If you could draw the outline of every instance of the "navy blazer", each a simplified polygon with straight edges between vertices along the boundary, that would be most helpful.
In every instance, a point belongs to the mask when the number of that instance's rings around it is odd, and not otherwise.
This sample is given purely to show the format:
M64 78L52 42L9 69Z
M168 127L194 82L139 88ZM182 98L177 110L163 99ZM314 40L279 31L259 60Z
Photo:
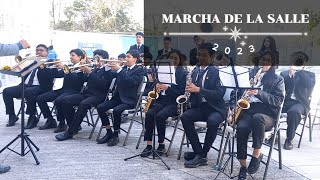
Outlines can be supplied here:
M139 54L139 55L143 53L149 53L150 51L149 47L144 45L143 43L140 48L139 47L139 51L136 44L131 46L130 46L129 50L137 51Z
M54 82L53 83L54 77L52 73L51 69L47 68L40 69L42 68L38 67L37 69L38 69L37 75L36 73L39 83L40 87L46 91L48 91L52 90ZM26 80L29 75L32 71L30 73L25 76L24 81Z
M186 83L186 78L188 73L182 66L178 66L175 71L175 75L176 85L174 84L172 84L170 88L169 86L168 88L165 92L166 95L161 95L161 93L159 94L159 98L158 102L164 103L167 104L177 104L176 102L176 98L179 96L184 94L185 93Z
M315 73L303 70L300 71L295 73L293 78L290 78L289 74L289 70L286 71L282 72L281 71L281 75L284 79L286 93L285 102L286 104L286 100L290 99L294 88L294 93L297 101L302 104L305 108L305 114L310 111L310 102L309 97L311 96L313 89L315 85ZM296 86L295 87L295 88L292 87Z
M264 86L263 85L263 90L259 90L257 95L254 95L264 104L265 108L266 111L262 112L261 113L265 114L275 119L276 119L278 113L281 105L284 100L285 94L285 86L284 81L282 77L278 75L276 75L268 87ZM235 98L234 93L231 93L230 101L234 106L235 102ZM238 100L243 95L244 91L243 89L238 95Z
M209 66L207 72L204 83L204 87L200 88L200 92L198 93L191 93L190 99L191 105L192 108L201 106L202 101L202 97L204 97L208 104L222 115L223 118L225 118L227 113L227 108L223 98L225 93L226 89L220 86L221 85L219 76L219 72L215 67L211 66ZM196 66L193 71L191 75L192 79L192 82L195 83L196 77L198 73L200 67Z
M116 74L116 79L117 77L116 84L117 85L114 96L116 98L120 98L121 102L127 104L134 105L136 104L138 99L137 97L137 93L139 86L141 83L145 74L145 73L144 69L140 66L136 65L126 73L127 70L127 66L124 66L120 72Z
M62 89L65 91L63 92L80 92L83 87L83 85L86 79L86 75L82 72L76 73L71 73L65 74L63 70L59 70L53 67L52 72L53 73L55 78L64 78Z
M105 68L94 69L90 74L85 76L86 77L87 85L83 93L88 93L104 99L106 96L110 85L112 81L112 79L116 77L115 72L111 71L112 70L105 71Z

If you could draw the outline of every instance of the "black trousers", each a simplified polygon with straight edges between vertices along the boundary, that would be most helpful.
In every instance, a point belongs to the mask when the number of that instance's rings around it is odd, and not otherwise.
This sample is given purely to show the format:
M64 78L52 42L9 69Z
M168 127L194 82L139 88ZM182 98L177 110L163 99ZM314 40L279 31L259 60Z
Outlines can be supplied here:
M177 104L168 104L160 102L157 102L153 104L151 108L147 111L145 121L145 129L144 140L147 141L152 141L153 130L154 130L156 124L158 136L158 141L159 143L163 143L165 139L166 122L165 122L168 117L176 116L177 114Z
M40 95L37 97L37 101L38 105L41 110L42 114L43 114L44 118L53 118L52 115L52 114L47 103L48 102L53 102L54 100L54 105L57 107L55 108L61 110L59 111L60 113L57 112L58 120L64 119L63 114L61 114L62 105L62 101L66 96L71 95L77 93L77 91L72 91L66 92L62 89L58 89L60 90L50 91Z
M267 111L263 105L262 103L251 103L251 107L247 110L243 110L238 118L237 123L237 155L238 159L246 159L247 157L247 146L249 134L252 132L252 136L253 142L252 147L256 149L261 149L264 138L265 131L269 131L270 130L274 127L275 119L267 115L263 114L263 112Z
M110 109L113 109L113 116L114 120L113 125L114 130L116 131L120 130L121 120L121 115L123 111L134 108L135 105L131 104L125 104L121 102L120 98L112 98L111 100L107 101L104 102L98 105L97 108L98 113L101 119L102 125L105 126L110 125L108 114L105 113Z
M302 114L305 114L305 107L297 101L295 100L289 99L291 100L286 101L283 108L283 112L287 113L287 126L286 135L288 140L293 140L297 128L300 123Z
M91 108L91 107L95 107L104 101L104 97L100 97L89 94L72 94L74 95L69 95L63 98L62 103L62 109L61 109L67 122L69 127L68 132L72 134L77 133L78 129L82 122L84 117L86 116L87 110ZM74 106L78 106L77 111L75 111Z
M219 113L207 103L202 103L199 108L194 108L190 109L183 113L181 117L181 119L186 135L190 142L192 146L194 152L198 154L204 154L208 153L215 139L217 134L218 128L223 119L222 115ZM196 122L197 121L202 121L207 122L207 130L205 138L203 148L202 146L199 140L199 139L198 135L194 126L194 122Z
M39 86L29 86L25 85L25 98L27 105L27 107L26 114L33 115L37 114L36 113L36 100L37 96L46 92L47 91L43 89ZM6 108L6 114L11 115L15 115L14 103L13 98L21 98L22 86L21 84L16 86L5 88L3 92L3 98Z

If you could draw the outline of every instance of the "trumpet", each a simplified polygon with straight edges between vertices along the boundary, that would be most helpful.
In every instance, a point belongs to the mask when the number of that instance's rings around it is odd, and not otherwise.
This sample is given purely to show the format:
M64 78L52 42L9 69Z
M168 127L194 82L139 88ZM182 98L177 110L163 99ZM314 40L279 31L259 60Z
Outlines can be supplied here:
M65 74L74 73L78 73L82 71L76 70L77 68L87 66L92 67L95 65L92 63L90 64L82 64L78 66L72 66L70 67L66 65L64 66L63 70Z
M231 125L234 125L236 122L242 110L251 108L250 107L250 100L251 96L247 95L247 91L249 90L245 90L242 96L237 102L237 106L235 110L235 118L232 120ZM262 71L262 68L260 68L260 69L257 73L254 78L250 79L251 88L252 87L253 87L257 84L258 80L259 77Z
M30 59L36 59L40 57L34 56L29 56L32 54L28 54L24 57L20 56L21 55L16 55L14 59L15 59L16 62L19 63L23 61L23 60Z

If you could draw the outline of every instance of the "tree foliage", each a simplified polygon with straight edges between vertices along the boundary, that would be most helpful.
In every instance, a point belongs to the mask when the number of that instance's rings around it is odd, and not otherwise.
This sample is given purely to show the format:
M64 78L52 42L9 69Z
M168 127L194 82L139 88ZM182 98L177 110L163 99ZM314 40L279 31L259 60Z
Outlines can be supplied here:
M51 12L52 22L51 24L53 29L62 30L73 31L96 32L134 32L142 29L141 25L137 22L129 15L128 11L134 11L133 6L133 0L75 0L68 6L64 6L63 12L65 19L63 20L60 18L55 17L57 13L54 13L59 5L56 1L60 0L52 0L52 7Z

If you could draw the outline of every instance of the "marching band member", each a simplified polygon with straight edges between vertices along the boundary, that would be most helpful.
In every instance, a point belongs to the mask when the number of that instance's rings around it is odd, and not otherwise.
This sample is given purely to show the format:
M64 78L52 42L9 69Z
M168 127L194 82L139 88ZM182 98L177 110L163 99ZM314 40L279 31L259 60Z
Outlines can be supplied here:
M163 38L163 49L158 50L157 60L158 58L159 57L163 55L166 54L168 55L170 51L171 52L173 50L175 50L171 48L171 37L167 36Z
M121 119L121 115L124 110L134 108L137 101L137 91L139 86L143 79L144 74L145 74L143 69L141 66L137 66L136 63L139 58L139 54L135 51L128 51L125 60L127 61L125 66L122 69L118 63L110 63L111 69L117 72L116 78L117 79L115 92L111 100L104 102L97 106L97 110L102 122L102 126L107 130L107 134L102 138L97 141L97 144L108 143L108 146L114 146L119 143L119 139L118 134L120 130ZM111 129L109 119L106 111L113 108L113 113L114 121L113 125L114 133Z
M209 43L202 43L198 49L198 64L193 71L192 76L192 83L186 85L186 91L190 92L191 109L187 110L182 114L181 119L186 135L192 146L193 152L186 152L184 155L186 162L184 163L185 167L189 168L207 165L207 155L216 137L219 124L224 120L227 111L223 97L225 92L224 88L219 87L220 83L219 73L217 69L210 65L216 52L212 49L213 45ZM200 142L194 125L195 121L203 121L207 122L207 131L203 147Z
M129 51L134 51L138 52L139 56L141 54L150 52L149 47L144 45L143 43L144 35L142 32L137 32L136 35L136 44L131 46L130 45Z
M237 158L240 160L241 166L238 179L246 179L247 173L252 174L257 172L264 154L261 153L261 148L264 138L265 131L271 130L274 126L279 109L284 99L284 92L285 94L283 78L275 74L275 56L273 52L269 51L263 52L259 61L259 65L263 68L255 75L256 83L255 87L259 87L262 89L251 89L246 91L245 96L249 96L250 108L242 110L237 119ZM248 167L246 167L248 135L252 132L253 146L254 149L252 154L252 158Z
M295 132L301 120L301 114L307 115L310 110L310 102L309 98L312 92L315 85L315 73L304 70L304 65L308 62L309 58L306 53L300 52L296 52L291 55L291 59L292 65L289 70L282 72L281 75L284 79L286 92L286 95L284 103L283 112L287 112L287 122L286 139L284 145L284 149L289 150L293 149L292 141L295 135Z
M144 93L143 92L143 96L147 96L150 91L152 91L153 87L153 80L152 75L154 64L152 64L153 60L152 62L153 57L151 53L145 53L143 59L143 67L145 71L147 78L147 82Z
M42 112L45 119L47 120L43 127L39 127L39 130L49 129L52 128L56 128L54 131L56 133L61 132L66 130L66 125L64 116L62 112L63 107L61 102L66 96L79 93L83 86L85 79L83 72L77 73L66 73L63 71L64 65L60 62L55 64L57 68L52 68L52 72L56 78L64 78L62 89L50 91L41 95L37 96L37 101L38 105ZM78 66L81 60L85 57L81 49L74 49L69 52L70 54L70 59L73 66ZM59 122L59 126L57 127L57 123L53 117L48 105L47 102L52 102L53 101L56 108L57 115L57 119Z
M35 116L36 112L36 100L37 96L46 92L52 90L54 77L51 75L50 70L46 69L42 69L39 67L30 72L26 77L24 82L25 86L25 98L27 106L26 114L29 114L28 122L25 128L30 129L35 127L40 120ZM14 126L18 118L15 113L14 106L13 98L21 98L21 93L22 83L17 86L9 87L3 90L3 98L6 108L6 112L9 116L9 120L7 126ZM36 48L36 55L42 57L46 58L48 54L48 50L47 46L43 44L39 44Z
M74 134L77 134L80 129L80 126L87 112L91 107L95 107L104 101L107 95L108 89L110 85L112 80L115 76L115 73L108 67L101 66L101 68L97 68L93 70L88 66L79 67L86 76L87 85L83 92L76 94L70 95L65 97L62 102L63 112L69 127L65 132L57 135L55 137L57 140L62 141L72 138ZM101 59L108 59L109 55L107 51L102 50L98 51L97 50L95 55L99 55ZM77 111L74 110L74 106L78 106Z
M157 152L161 157L165 152L165 146L164 142L165 138L166 122L165 122L168 117L177 116L177 107L176 98L180 95L184 94L185 90L186 82L186 77L187 73L184 69L182 65L181 52L177 50L172 50L169 54L169 59L173 59L173 64L175 68L175 73L176 85L173 84L171 85L159 83L156 84L156 90L159 96L155 103L153 103L151 108L147 111L145 121L145 129L144 140L147 141L147 147L142 151L141 157L146 157L152 154L151 152L152 146L152 138L154 126L154 123L156 123L158 136L158 140L159 146L158 144Z

